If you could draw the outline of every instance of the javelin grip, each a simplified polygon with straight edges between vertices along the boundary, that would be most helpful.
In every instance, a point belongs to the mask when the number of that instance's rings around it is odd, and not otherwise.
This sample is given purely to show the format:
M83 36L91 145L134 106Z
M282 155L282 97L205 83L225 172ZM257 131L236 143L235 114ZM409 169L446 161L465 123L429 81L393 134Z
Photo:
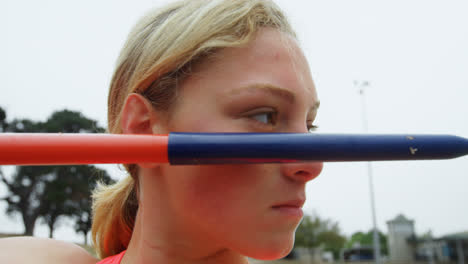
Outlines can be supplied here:
M270 133L175 133L169 134L168 154L170 164L223 164L246 163L274 163L312 161L325 161L329 162L346 161L371 161L449 159L458 157L468 154L468 139L451 135L398 135L320 134Z
M167 163L167 135L127 135L105 134L39 133L0 133L0 165L63 165L96 164L116 163L125 164L149 162L163 163Z

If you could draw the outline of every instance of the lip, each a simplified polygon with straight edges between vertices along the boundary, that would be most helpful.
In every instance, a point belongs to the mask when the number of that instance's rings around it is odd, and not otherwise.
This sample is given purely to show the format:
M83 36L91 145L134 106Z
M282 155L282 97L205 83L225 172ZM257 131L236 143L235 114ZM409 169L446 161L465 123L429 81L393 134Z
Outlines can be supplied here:
M271 207L274 211L279 213L282 215L289 217L298 218L302 218L303 214L302 207L305 202L305 200L297 199L295 200L291 200L283 202L280 202L276 204Z
M305 200L301 199L293 199L295 200L291 200L277 203L272 206L272 208L287 207L291 207L302 208L305 202Z
M301 199L293 199L295 200L291 200L277 203L272 206L274 208L285 207L289 207L302 208L305 202L305 200Z

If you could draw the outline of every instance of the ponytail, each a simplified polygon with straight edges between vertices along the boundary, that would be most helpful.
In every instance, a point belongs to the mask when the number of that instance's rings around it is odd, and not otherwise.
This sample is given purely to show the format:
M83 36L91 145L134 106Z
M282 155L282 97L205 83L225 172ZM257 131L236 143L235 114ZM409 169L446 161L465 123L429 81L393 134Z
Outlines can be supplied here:
M95 249L99 257L103 258L117 254L126 249L129 243L132 233L138 208L138 202L136 192L136 182L133 177L127 177L112 185L105 185L99 182L92 195L93 201L92 209L93 213L92 238Z

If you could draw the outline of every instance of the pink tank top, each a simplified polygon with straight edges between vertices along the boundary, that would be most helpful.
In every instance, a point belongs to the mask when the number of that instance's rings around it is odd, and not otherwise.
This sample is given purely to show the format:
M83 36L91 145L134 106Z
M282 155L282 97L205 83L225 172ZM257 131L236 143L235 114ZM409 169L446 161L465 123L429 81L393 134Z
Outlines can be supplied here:
M100 261L95 264L120 264L121 261L124 255L125 251L125 250L120 253L116 255L107 257L108 258L103 259Z

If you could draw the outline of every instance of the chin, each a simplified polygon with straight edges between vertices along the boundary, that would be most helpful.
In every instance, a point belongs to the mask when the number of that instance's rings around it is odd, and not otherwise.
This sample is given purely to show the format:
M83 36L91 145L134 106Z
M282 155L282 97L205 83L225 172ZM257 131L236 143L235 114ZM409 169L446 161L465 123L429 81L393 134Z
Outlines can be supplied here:
M257 244L257 247L252 252L248 252L251 254L245 254L249 257L260 260L274 260L286 257L292 250L294 245L294 235L292 235L286 239L279 241L275 241L273 240L266 243L260 249Z
M292 244L290 247L280 250L267 250L260 252L256 252L256 254L248 257L251 257L260 260L268 261L271 260L275 260L280 259L285 257L292 251L293 247Z

